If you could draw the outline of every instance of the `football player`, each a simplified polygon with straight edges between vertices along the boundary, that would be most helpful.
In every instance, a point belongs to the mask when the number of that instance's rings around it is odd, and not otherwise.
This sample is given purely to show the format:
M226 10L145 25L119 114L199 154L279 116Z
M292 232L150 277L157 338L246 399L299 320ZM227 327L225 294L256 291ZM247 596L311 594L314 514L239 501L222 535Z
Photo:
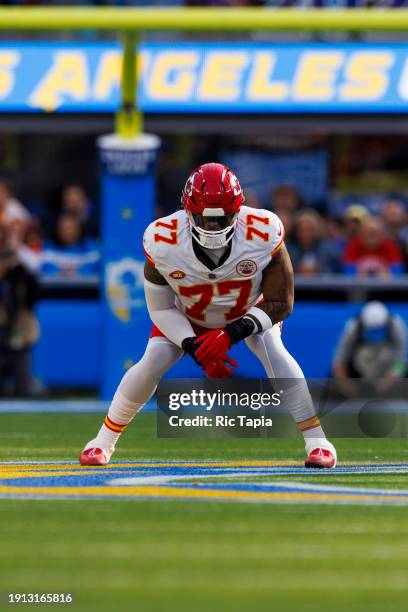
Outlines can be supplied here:
M237 365L228 355L229 348L242 340L262 363L269 378L290 379L294 381L285 397L285 403L304 437L306 453L306 467L333 468L336 464L336 451L323 432L301 369L281 341L281 322L292 313L294 297L294 283L292 265L284 243L284 229L278 217L270 211L250 208L243 205L244 198L238 179L230 169L220 163L206 163L191 173L182 192L183 209L149 224L144 234L145 262L145 296L153 327L146 351L141 360L126 372L115 394L104 422L96 437L87 443L80 456L81 465L104 465L109 462L119 437L135 415L152 396L161 377L185 354L194 360L208 377L221 378L230 376Z

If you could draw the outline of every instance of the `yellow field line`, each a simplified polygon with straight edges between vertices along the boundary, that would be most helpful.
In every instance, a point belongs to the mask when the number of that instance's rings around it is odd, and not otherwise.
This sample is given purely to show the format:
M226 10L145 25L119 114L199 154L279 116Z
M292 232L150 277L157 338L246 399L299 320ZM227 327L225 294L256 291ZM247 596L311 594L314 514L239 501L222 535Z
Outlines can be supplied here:
M66 470L62 471L57 471L53 472L49 471L41 472L36 471L34 472L22 472L18 471L0 472L0 481L4 480L20 478L38 478L51 477L74 476L78 476L81 474L77 471L69 471ZM97 471L93 471L92 474L98 473Z
M80 471L99 470L112 470L124 468L152 468L175 467L282 467L299 467L303 466L303 461L298 462L289 460L253 460L243 461L228 460L224 461L194 461L140 462L112 463L105 466L83 466L72 464L55 464L51 463L47 464L0 464L0 476L4 472L17 471L21 472L28 471L53 471L76 470ZM342 461L339 466L361 465L382 466L391 464L394 465L405 465L408 463L402 462L384 462Z
M86 471L90 469L104 470L126 468L148 468L177 467L287 467L292 465L297 467L303 465L302 461L298 463L289 460L275 461L212 461L168 462L159 462L149 463L139 462L117 463L112 463L105 466L84 466L69 464L10 464L0 465L0 475L3 470L9 471L11 470L22 471L69 470L76 469L82 471Z
M254 500L272 500L276 499L300 501L304 500L327 501L328 499L336 501L402 501L403 497L394 495L378 495L334 494L302 492L293 493L232 491L209 489L195 489L171 487L150 486L130 487L109 487L105 488L95 487L28 487L0 486L0 494L40 495L63 496L88 495L98 497L132 496L136 497L159 498L184 498Z

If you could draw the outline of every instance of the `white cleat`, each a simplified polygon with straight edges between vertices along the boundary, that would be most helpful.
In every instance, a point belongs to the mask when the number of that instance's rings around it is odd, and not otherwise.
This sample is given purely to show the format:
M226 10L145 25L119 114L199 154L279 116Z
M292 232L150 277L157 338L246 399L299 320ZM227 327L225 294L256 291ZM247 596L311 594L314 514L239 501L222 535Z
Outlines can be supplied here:
M325 438L310 438L305 440L305 448L307 455L305 463L305 468L324 469L332 469L336 467L337 461L337 455L335 447Z
M84 450L80 453L79 460L81 465L102 466L108 464L111 458L114 449L110 450L99 447L97 440L96 439L90 441L86 446Z

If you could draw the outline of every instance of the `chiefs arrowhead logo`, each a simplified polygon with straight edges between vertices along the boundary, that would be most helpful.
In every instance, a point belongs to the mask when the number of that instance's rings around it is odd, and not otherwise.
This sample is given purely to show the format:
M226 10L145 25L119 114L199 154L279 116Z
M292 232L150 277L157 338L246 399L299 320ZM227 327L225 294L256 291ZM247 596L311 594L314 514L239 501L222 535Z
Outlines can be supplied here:
M179 270L176 270L172 272L171 271L170 275L173 279L178 280L183 279L186 275L183 271Z
M236 269L237 273L241 276L250 276L256 273L257 269L257 265L255 261L251 260L242 260L237 264Z

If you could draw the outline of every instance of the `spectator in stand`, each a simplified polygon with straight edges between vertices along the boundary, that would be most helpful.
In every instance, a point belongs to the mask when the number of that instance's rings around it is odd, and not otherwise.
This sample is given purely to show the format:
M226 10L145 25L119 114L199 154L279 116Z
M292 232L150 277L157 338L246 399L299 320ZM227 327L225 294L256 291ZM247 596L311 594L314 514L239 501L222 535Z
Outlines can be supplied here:
M366 207L360 204L351 204L345 209L344 216L344 223L345 234L348 239L358 235L361 231L362 222L369 217L369 213Z
M96 241L91 238L84 238L81 226L78 216L72 214L64 213L59 216L57 223L56 234L54 241L46 242L43 255L42 266L42 273L46 275L70 277L81 276L94 275L99 273L100 259L100 255Z
M382 213L382 219L384 224L386 235L397 243L400 247L403 257L405 270L408 270L408 217L406 208L400 200L396 199L390 199L384 202Z
M35 276L20 263L17 253L11 248L2 246L0 250L0 394L8 393L7 382L11 383L11 393L20 396L26 396L35 391L31 365L31 350L40 335L38 325L33 309L38 296L38 286Z
M338 271L341 271L341 267L340 264L342 255L346 242L345 233L345 229L343 219L338 217L330 217L326 219L325 231L326 237L332 249L338 263Z
M283 210L281 210L278 215L283 225L285 232L285 243L288 244L292 239L294 220L295 215L291 212Z
M369 217L363 221L360 233L349 240L346 245L343 256L343 270L346 274L362 276L378 276L387 277L390 275L399 275L404 273L403 256L399 245L385 236L383 223L380 218L374 217Z
M339 263L335 255L328 242L324 237L324 222L319 213L312 209L304 209L296 214L294 222L293 233L293 241L286 244L291 257L295 273L306 275L313 275L323 273L337 272L339 268Z
M16 199L11 185L9 181L5 179L0 179L0 225L9 226L12 222L17 221L27 224L30 219L30 215L26 208Z
M9 235L8 229L6 226L2 225L0 225L0 249L2 249L6 246L8 246L8 233Z
M281 185L273 190L271 197L271 209L279 216L284 211L294 213L300 209L301 205L301 200L300 195L296 188L290 185Z
M300 196L296 188L290 185L280 185L273 190L271 196L271 210L276 213L282 222L285 230L285 241L287 248L292 252L296 251L293 241L293 232L295 217L301 205L301 201Z
M94 206L87 196L84 188L80 185L74 184L70 184L63 189L61 200L61 211L76 216L80 223L84 233L84 235L97 237L97 222Z
M257 209L263 208L256 190L250 188L246 188L248 189L245 189L245 205L254 208L259 208Z
M33 252L40 253L42 250L43 246L42 231L38 220L32 220L29 224L26 230L24 238L24 244L28 246Z
M382 209L381 214L385 230L387 237L396 242L400 243L403 233L407 229L408 217L404 204L400 201L395 199L386 200Z
M18 255L20 262L32 272L37 273L40 269L42 257L42 242L40 226L37 220L32 219L27 223L17 220L13 221L8 228L9 240L10 245Z

